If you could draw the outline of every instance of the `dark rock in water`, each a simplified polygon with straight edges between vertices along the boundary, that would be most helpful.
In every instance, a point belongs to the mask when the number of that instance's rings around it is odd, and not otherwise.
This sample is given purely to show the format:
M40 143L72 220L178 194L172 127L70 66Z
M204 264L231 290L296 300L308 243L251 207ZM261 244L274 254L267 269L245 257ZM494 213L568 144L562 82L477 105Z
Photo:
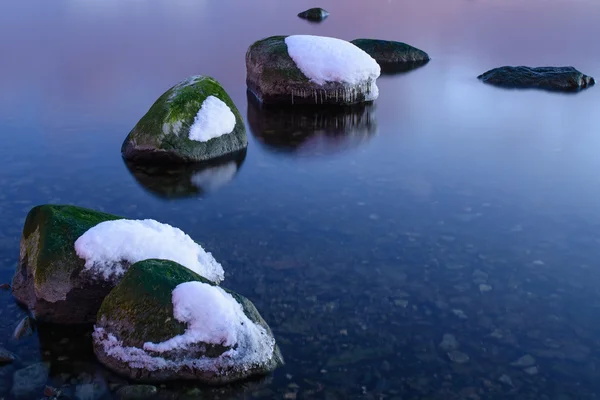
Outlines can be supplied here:
M29 336L33 334L33 324L31 318L28 316L26 316L18 323L13 333L13 338L18 340L22 338L23 337Z
M20 258L13 280L13 294L18 301L27 306L40 321L68 324L91 322L95 321L95 316L104 297L116 283L96 279L83 273L85 261L77 256L73 243L89 229L101 222L119 219L121 217L78 207L61 205L41 205L33 208L28 214L25 222L21 241Z
M0 290L10 290L11 288L10 284L4 283L5 284L0 284Z
M13 385L11 393L17 400L36 399L42 396L49 374L49 369L46 363L38 363L16 371L13 376Z
M249 92L248 101L247 117L251 131L255 138L269 150L279 153L287 153L302 156L325 156L338 153L361 145L369 141L377 133L377 123L375 113L375 106L371 104L365 104L343 107L322 107L318 108L303 106L271 106L262 104Z
M211 77L199 76L192 76L172 87L159 98L136 125L124 141L121 151L124 158L133 162L164 163L173 163L177 164L199 162L213 159L237 152L247 147L247 139L243 121L234 103L219 83Z
M378 90L376 80L380 73L380 68L374 60L355 46L345 46L348 42L334 38L316 37L322 42L316 47L321 49L319 55L322 59L317 64L327 69L340 62L339 57L346 57L346 61L356 59L360 62L350 64L355 68L352 72L354 83L347 83L339 77L332 81L316 82L308 78L301 70L289 53L286 41L289 36L273 36L258 41L251 45L246 54L247 85L249 90L263 103L267 104L292 105L348 105L373 101L378 97ZM330 50L331 45L342 48L334 55ZM356 80L356 76L360 76L360 80Z
M181 165L159 165L141 164L125 161L127 168L141 186L149 192L161 198L170 199L192 197L200 197L218 190L233 179L243 163L246 156L246 149L218 159L200 163Z
M322 21L328 17L329 16L329 12L321 8L312 8L298 14L298 17L309 20L309 21L318 22Z
M157 394L157 387L150 385L129 385L119 389L116 394L116 398L119 400L143 400L148 399Z
M430 57L426 52L402 42L373 39L356 39L350 42L364 51L377 61L381 68L382 72L387 73L401 72L408 71L423 65L430 61Z
M9 351L1 347L0 348L0 366L3 365L12 363L15 359L15 356Z
M249 300L233 292L221 288L190 270L174 262L162 260L145 260L132 265L119 283L105 299L99 311L94 333L94 351L99 361L112 370L133 380L148 382L172 380L196 380L210 384L223 384L257 375L265 375L283 364L283 359L269 327ZM202 320L202 329L221 333L217 340L214 335L184 336L188 329L199 329L174 314L173 291L184 283L186 289L195 288L201 291L202 301L207 301L213 307L224 310L225 320L208 315L206 321ZM239 321L235 321L228 311L228 307L244 314ZM198 292L187 292L188 299L198 298ZM193 304L194 309L198 308L201 304ZM228 325L218 325L224 320Z
M572 67L541 67L535 68L523 66L503 66L486 72L477 77L482 81L493 85L511 88L537 88L556 91L564 91L571 92L580 90L591 86L595 84L594 78L584 74Z

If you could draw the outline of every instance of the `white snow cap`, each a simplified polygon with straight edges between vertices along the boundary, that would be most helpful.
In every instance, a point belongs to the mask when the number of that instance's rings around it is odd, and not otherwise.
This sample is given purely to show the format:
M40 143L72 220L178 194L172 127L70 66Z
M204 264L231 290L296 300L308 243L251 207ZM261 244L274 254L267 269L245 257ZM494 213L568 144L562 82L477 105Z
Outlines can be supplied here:
M205 142L217 137L230 133L234 130L236 123L236 117L226 103L214 96L208 96L202 104L189 131L189 139L197 141Z
M172 301L174 309L174 318L187 325L186 332L160 343L144 342L143 349L125 346L113 335L108 333L102 328L95 328L94 337L104 348L108 355L117 358L135 368L143 368L151 371L166 368L179 369L185 367L216 371L228 367L246 369L266 363L272 357L276 341L265 329L248 319L239 303L228 293L219 287L196 281L181 283L172 291ZM190 346L201 342L226 346L232 348L216 358L203 357L177 360L168 360L153 353L162 353L174 350L185 350Z
M122 220L106 221L91 228L76 240L75 245L76 254L85 261L85 269L90 270L107 280L114 276L119 277L125 273L123 262L131 264L148 259L164 259L176 262L197 273L207 279L217 283L224 279L224 272L222 267L211 254L207 252L180 229L152 220Z
M380 67L374 59L361 49L347 41L335 38L307 35L294 35L284 38L290 56L304 75L317 84L322 85L326 82L341 82L351 84L357 84L364 83L369 80L375 81L380 74Z

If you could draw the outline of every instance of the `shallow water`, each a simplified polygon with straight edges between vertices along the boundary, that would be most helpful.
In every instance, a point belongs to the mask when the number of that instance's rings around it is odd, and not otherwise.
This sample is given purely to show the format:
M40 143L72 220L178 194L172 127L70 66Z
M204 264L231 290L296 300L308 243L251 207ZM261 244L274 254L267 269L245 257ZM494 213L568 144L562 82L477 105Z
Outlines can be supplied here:
M200 388L191 393L209 398L443 399L595 399L600 392L599 313L600 176L599 135L600 87L569 95L536 91L503 90L482 84L475 77L486 70L506 64L569 65L600 78L600 3L592 0L517 0L321 1L331 14L323 24L309 24L295 14L315 4L306 1L110 0L35 0L0 4L0 132L3 138L0 180L0 282L9 282L17 260L22 223L31 206L44 203L70 203L135 218L154 218L182 228L215 255L227 271L224 285L249 297L273 329L288 364L265 379L220 389ZM246 96L244 54L251 42L272 34L315 33L343 38L373 37L404 41L427 51L433 60L420 69L379 79L380 97L372 107L345 115L263 110ZM163 91L191 74L209 74L222 82L246 119L250 142L246 156L205 171L173 172L174 179L130 171L120 157L120 145L130 129ZM51 362L51 385L75 389L91 383L99 396L125 382L94 363L87 334L39 326L39 334L16 341L10 337L22 314L8 292L0 292L0 346L15 352L18 362L0 369L0 397L8 396L14 371L41 360ZM159 388L163 398L174 398L192 388L172 385ZM455 335L460 354L439 346L445 334ZM534 358L536 368L510 365L527 354Z

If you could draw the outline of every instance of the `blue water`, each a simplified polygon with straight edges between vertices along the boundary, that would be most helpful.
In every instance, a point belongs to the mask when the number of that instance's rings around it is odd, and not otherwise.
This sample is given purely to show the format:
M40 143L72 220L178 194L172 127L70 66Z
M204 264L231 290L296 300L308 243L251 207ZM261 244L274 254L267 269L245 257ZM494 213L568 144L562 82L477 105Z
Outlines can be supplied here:
M2 163L0 178L0 283L10 281L18 257L21 226L31 206L46 203L69 203L135 218L152 218L180 227L215 255L227 271L224 285L250 298L273 329L288 364L263 381L221 389L199 388L206 398L273 398L380 399L596 399L600 391L599 316L600 248L600 135L600 90L596 87L574 95L497 89L480 83L475 76L498 65L569 65L600 78L600 3L592 1L369 1L322 1L331 15L323 24L310 24L295 15L314 4L306 2L176 0L32 1L0 4L0 126ZM311 115L319 122L311 128L306 116L287 111L270 115L247 100L244 55L251 42L274 34L310 33L350 39L372 37L405 41L430 53L431 63L407 73L379 78L380 98L359 116ZM186 186L177 197L155 192L168 184L137 180L119 156L124 137L162 92L193 73L210 75L221 81L246 119L250 143L244 159L203 176L210 190L195 191ZM0 369L0 397L9 393L13 372L39 360L52 362L50 386L73 388L88 381L124 384L93 361L84 335L61 342L64 334L45 331L17 342L10 335L24 313L16 308L9 292L0 292L0 346L15 352L18 362ZM467 362L458 364L440 345L444 334L454 335ZM182 390L171 386L158 389L164 398L175 398ZM529 354L535 365L521 368L510 364ZM347 119L346 129L332 131L332 120Z

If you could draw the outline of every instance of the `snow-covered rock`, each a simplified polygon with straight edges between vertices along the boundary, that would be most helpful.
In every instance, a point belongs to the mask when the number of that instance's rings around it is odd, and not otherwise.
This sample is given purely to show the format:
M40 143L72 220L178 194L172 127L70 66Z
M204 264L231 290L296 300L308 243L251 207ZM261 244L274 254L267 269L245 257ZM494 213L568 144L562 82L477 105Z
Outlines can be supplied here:
M247 145L247 139L242 118L233 102L219 83L211 77L199 76L192 76L172 87L159 98L131 131L123 143L121 151L125 159L137 162L185 163L205 161L221 157L245 149Z
M57 205L43 205L32 208L26 219L21 242L20 260L13 281L13 293L16 299L30 309L37 320L63 324L74 324L94 322L102 300L119 281L131 264L145 259L158 257L176 260L191 269L216 282L220 282L224 275L221 265L181 230L152 220L129 220L113 215L73 206Z
M105 299L99 311L93 335L95 354L104 365L118 373L138 381L197 380L212 384L221 384L245 378L252 375L266 374L284 363L270 329L251 302L242 296L221 288L175 262L163 260L145 260L131 266L121 281Z
M380 74L380 68L376 61L365 52L349 42L337 38L306 35L295 35L291 36L274 36L255 42L246 53L247 83L248 87L262 103L285 104L324 104L347 105L375 100L378 96L376 80Z

